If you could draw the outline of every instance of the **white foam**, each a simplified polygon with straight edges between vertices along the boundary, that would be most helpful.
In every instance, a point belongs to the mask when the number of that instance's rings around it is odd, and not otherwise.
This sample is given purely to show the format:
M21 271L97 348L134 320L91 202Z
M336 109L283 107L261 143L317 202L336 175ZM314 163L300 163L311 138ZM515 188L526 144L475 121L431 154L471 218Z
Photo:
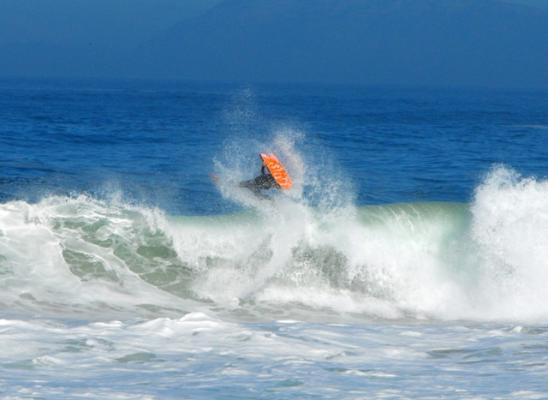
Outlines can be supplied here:
M498 167L492 171L483 184L478 187L472 209L473 217L472 235L480 250L481 262L481 287L483 291L483 299L489 304L492 315L512 319L545 320L548 316L548 293L545 289L545 284L548 280L548 248L546 240L548 236L548 181L542 181L531 178L524 178L512 170L502 167Z

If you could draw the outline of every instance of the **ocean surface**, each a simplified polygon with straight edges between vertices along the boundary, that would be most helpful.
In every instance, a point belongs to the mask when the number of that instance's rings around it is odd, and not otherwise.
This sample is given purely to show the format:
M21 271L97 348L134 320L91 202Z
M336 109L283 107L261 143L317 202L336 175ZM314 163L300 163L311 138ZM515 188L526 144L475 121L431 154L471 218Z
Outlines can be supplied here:
M0 80L0 399L543 399L548 398L548 92L529 91L281 85L195 84L177 82ZM259 151L276 152L294 179L293 190L259 199L236 184L260 173Z

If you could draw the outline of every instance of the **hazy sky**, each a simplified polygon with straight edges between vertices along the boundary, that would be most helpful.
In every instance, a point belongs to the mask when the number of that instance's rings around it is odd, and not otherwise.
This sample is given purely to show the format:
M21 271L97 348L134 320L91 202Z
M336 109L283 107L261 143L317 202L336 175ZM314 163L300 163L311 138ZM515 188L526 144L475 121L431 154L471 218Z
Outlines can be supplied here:
M0 0L0 45L34 42L57 44L79 44L86 45L90 43L115 47L137 45L182 20L200 14L221 0Z
M548 44L548 0L0 0L0 77L142 77L160 79L263 81L291 82L308 81L373 84L446 85L466 85L548 87Z
M43 42L57 44L89 44L90 42L115 47L121 46L125 47L137 45L177 23L183 20L201 14L223 0L0 0L0 45L29 42ZM548 9L548 0L503 0L503 1Z

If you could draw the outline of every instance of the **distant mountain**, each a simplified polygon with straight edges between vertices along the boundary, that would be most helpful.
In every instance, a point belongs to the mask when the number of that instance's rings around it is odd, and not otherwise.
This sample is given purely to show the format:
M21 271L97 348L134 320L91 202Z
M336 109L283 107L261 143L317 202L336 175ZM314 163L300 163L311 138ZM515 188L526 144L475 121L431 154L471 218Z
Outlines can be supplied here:
M496 0L225 0L199 17L179 23L160 37L141 46L133 56L131 74L140 76L202 80L320 82L376 84L518 87L548 88L548 10Z
M548 10L548 1L546 0L503 0L509 3L519 4L534 7L546 9Z

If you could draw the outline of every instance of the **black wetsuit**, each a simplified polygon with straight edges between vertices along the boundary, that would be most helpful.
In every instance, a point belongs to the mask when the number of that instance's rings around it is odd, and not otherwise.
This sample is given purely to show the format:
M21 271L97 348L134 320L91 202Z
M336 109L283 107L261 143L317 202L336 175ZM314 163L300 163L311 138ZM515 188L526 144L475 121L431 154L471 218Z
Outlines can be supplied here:
M265 166L262 166L261 171L261 175L260 175L253 179L241 182L240 182L239 186L249 189L256 194L260 195L262 190L266 190L274 188L278 188L280 186L276 182L272 176L267 170Z

